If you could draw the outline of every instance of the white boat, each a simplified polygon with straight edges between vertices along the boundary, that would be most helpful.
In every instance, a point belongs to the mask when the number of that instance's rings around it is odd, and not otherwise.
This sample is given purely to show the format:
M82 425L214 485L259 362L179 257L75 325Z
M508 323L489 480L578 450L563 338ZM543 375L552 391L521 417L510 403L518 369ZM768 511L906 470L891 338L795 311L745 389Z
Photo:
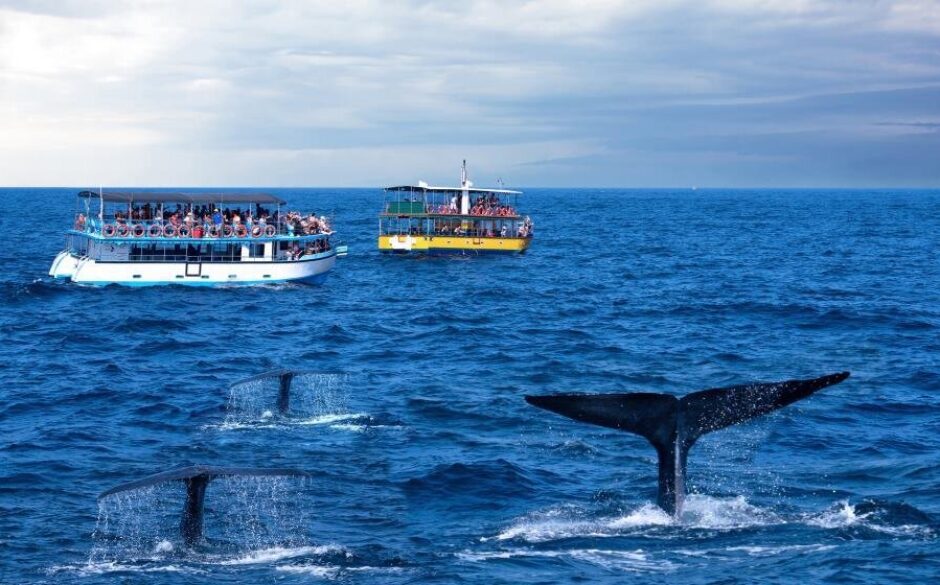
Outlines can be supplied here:
M331 243L332 232L325 218L281 212L285 201L273 195L261 193L161 193L83 191L78 194L79 209L72 229L67 231L66 248L55 257L49 272L50 276L79 283L97 285L117 284L135 286L176 284L181 285L240 285L296 281L321 283L346 248Z

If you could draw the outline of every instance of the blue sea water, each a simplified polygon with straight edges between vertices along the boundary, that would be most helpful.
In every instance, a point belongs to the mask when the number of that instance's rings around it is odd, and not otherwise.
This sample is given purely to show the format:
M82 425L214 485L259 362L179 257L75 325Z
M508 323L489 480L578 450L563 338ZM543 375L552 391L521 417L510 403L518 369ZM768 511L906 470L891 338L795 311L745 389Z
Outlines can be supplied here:
M3 279L0 286L0 583L550 583L584 581L599 583L921 583L937 581L940 563L940 191L697 190L529 190L523 206L536 222L536 239L527 254L509 257L384 257L373 249L381 194L375 190L277 190L299 208L331 213L350 251L322 286L288 285L220 289L87 287L52 281L45 275L71 220L74 189L0 189ZM655 509L655 453L640 437L576 423L525 404L527 393L652 391L678 393L751 381L808 377L850 369L851 379L763 419L708 435L691 451L687 511L675 522ZM97 502L99 492L175 465L285 466L310 472L309 479L221 479L209 484L205 544L189 549L178 540L180 489L170 484ZM267 383L231 384L274 367L316 372L297 381L290 416L273 415L274 387Z

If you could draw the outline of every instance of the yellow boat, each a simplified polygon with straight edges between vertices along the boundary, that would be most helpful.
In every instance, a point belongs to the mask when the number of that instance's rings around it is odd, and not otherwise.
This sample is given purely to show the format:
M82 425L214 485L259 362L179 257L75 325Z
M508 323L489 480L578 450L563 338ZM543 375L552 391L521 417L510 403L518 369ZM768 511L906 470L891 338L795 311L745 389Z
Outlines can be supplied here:
M379 217L378 249L386 253L461 254L506 253L521 253L528 248L532 240L534 225L529 217L520 215L516 204L521 191L498 189L475 188L467 176L466 161L462 162L461 185L457 187L433 187L421 181L416 185L386 187L384 207Z

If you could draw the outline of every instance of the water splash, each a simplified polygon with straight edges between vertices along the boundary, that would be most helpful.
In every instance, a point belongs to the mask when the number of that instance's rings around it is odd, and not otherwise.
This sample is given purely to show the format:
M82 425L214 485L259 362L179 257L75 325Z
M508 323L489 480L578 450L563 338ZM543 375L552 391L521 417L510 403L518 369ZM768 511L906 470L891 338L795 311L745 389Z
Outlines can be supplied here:
M219 562L226 559L239 558L273 548L311 550L306 533L309 518L302 500L297 496L307 480L303 478L267 476L232 476L216 478L207 488L211 493L205 508L205 541L192 549L184 544L179 532L180 513L184 505L183 490L174 482L114 494L100 500L97 525L93 535L94 542L86 566L99 568L165 565L170 562Z
M820 513L805 515L802 520L805 524L828 530L848 530L857 535L863 535L867 531L895 536L922 539L932 539L937 537L936 527L932 519L915 508L902 504L867 500L853 505L847 500L842 500Z
M671 526L675 524L675 520L658 507L651 504L644 505L623 515L594 517L590 511L577 506L562 506L532 513L516 521L493 537L483 537L479 541L522 541L530 543L539 543L575 537L603 537L616 536L633 529L648 527Z
M288 415L291 420L309 420L319 417L338 416L348 414L348 376L344 374L330 373L298 372L293 377L290 384L290 397ZM280 376L274 374L267 376L248 380L231 385L224 428L236 428L261 422L270 424L283 418L278 413L278 399L280 387Z
M743 495L729 498L718 498L709 496L692 494L687 497L683 512L679 519L679 524L685 528L720 530L732 530L780 524L786 522L772 511L749 503Z
M724 498L692 494L687 497L682 515L675 519L650 502L618 515L600 514L596 511L573 505L558 506L534 512L518 519L495 535L480 538L480 542L495 542L512 541L536 544L573 538L608 538L624 536L679 536L697 531L728 532L788 524L795 524L830 530L855 529L911 538L930 539L937 537L934 523L928 516L908 506L867 501L854 505L844 500L821 512L796 514L789 516L752 504L743 496Z
M114 494L99 501L97 523L93 533L94 543L88 559L88 565L104 565L121 561L149 561L161 559L182 545L179 533L179 514L183 507L184 497L178 485L164 484Z

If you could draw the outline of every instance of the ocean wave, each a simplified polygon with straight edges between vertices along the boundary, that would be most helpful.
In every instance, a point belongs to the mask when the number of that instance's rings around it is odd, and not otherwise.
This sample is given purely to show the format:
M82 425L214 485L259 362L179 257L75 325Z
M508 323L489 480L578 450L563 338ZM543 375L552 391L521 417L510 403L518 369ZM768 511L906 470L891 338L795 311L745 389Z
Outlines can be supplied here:
M251 551L246 553L242 556L216 561L219 565L236 565L269 564L286 559L301 557L309 557L332 556L340 555L351 559L353 555L346 548L335 544L326 545L291 547L274 547Z
M368 573L398 574L407 570L402 567L356 566L326 565L298 564L280 565L274 569L279 572L297 575L305 575L330 580L341 579L345 574Z
M295 419L288 417L276 416L269 411L256 420L227 420L219 423L203 426L206 430L229 431L260 430L271 430L308 427L324 427L332 430L354 432L358 433L382 429L397 430L404 427L400 424L382 424L367 413L327 414Z
M50 575L61 573L74 573L81 577L85 577L113 573L160 573L205 574L209 571L204 569L180 564L161 564L108 561L106 562L91 562L82 564L66 565L57 565L47 568L46 573Z
M460 560L470 562L481 562L517 559L563 559L590 563L605 569L627 572L643 573L652 572L669 572L675 569L675 564L667 560L654 560L646 551L588 548L571 548L558 550L514 549L503 549L492 551L464 551L454 555Z
M303 426L334 425L341 422L353 420L368 419L371 417L366 413L337 413L335 414L326 414L315 416L305 419L294 421L292 424Z
M403 489L411 496L427 496L433 494L459 494L461 498L475 497L491 499L497 494L504 495L530 493L535 489L535 483L524 469L505 460L499 459L492 461L446 464L437 466L423 476L407 480Z

